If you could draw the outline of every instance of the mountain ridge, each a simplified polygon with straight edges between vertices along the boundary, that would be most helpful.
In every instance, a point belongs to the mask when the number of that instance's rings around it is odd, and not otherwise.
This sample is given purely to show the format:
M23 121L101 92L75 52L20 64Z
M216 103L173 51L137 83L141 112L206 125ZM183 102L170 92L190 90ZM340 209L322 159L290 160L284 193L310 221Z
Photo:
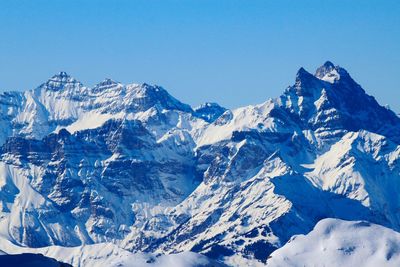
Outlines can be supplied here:
M266 262L270 254L284 245L293 235L306 234L322 219L366 220L399 231L400 223L400 187L395 186L400 179L400 118L365 92L344 69L328 61L312 74L300 67L293 85L288 87L281 96L257 105L228 110L213 102L194 108L177 100L161 87L144 84L122 84L107 78L90 89L62 71L35 89L19 93L1 93L0 142L0 236L19 246L39 247L55 245L72 246L109 242L133 252L160 253L196 252L227 263L247 261Z

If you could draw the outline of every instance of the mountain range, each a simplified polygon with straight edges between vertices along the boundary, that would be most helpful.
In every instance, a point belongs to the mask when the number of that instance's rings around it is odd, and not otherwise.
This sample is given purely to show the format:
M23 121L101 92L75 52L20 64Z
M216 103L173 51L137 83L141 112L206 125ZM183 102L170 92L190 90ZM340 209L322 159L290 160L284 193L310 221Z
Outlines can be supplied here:
M206 103L196 108L179 101L161 87L147 84L122 84L108 78L93 87L87 87L62 71L35 89L22 92L3 92L0 97L0 249L8 254L23 253L40 253L75 266L144 266L144 261L149 265L167 266L166 261L178 261L174 266L215 266L317 266L329 263L333 266L354 266L354 258L361 258L360 265L400 266L400 167L400 118L387 107L382 106L355 81L345 69L328 61L312 74L301 67L297 73L294 84L285 89L282 95L258 105L252 105L231 110L214 103ZM325 263L306 261L320 256L318 249L312 249L315 239L326 245ZM354 231L354 238L349 238L350 245L332 241L331 236L351 236ZM378 250L376 244L385 244L386 251ZM136 257L142 264L133 262Z

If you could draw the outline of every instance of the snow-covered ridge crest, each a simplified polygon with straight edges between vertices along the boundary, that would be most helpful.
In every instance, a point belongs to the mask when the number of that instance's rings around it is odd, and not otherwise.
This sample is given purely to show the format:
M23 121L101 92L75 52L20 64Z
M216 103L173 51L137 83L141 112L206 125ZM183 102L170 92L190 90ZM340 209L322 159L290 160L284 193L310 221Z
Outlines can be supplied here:
M288 88L284 94L279 98L267 101L266 104L245 107L234 110L227 110L214 103L207 103L193 110L190 106L182 103L171 95L162 87L145 84L133 84L125 85L107 78L92 88L86 87L63 71L55 75L36 89L19 94L20 101L12 106L3 104L2 108L9 116L1 123L5 126L0 138L0 142L4 142L8 136L21 135L36 138L41 138L54 131L64 128L73 131L97 127L109 119L130 119L151 120L151 116L156 116L155 121L169 111L173 111L186 117L184 124L181 118L178 128L187 127L193 134L195 140L199 146L206 144L210 141L218 141L232 136L233 131L241 131L245 129L258 129L262 128L266 131L283 130L280 124L299 124L291 121L293 115L283 113L297 113L303 120L312 113L314 117L306 119L318 121L324 120L341 123L348 123L353 107L363 106L363 102L375 102L351 78L344 69L328 61L324 65L317 69L315 76L301 68L297 74L295 85ZM385 114L376 102L372 105L366 104L373 110L372 114L379 110L378 116ZM316 133L318 138L327 135L325 129L321 127ZM348 94L356 95L355 100L346 107L345 103L349 101ZM367 116L371 111L365 109L360 116ZM398 117L389 114L390 119L395 122ZM334 81L326 80L327 76L331 77L335 76ZM267 105L264 114L259 108ZM234 127L229 124L239 125ZM374 119L373 124L378 122ZM198 135L204 133L202 137ZM363 120L368 118L359 118Z
M2 97L4 100L0 105L6 116L0 123L3 127L3 132L0 136L0 143L4 143L6 137L20 135L32 138L41 138L54 131L64 128L74 131L97 127L109 119L129 119L152 120L151 116L156 116L155 120L165 117L167 113L183 114L182 116L197 118L202 118L194 112L190 106L181 102L172 96L162 87L145 84L131 84L125 85L107 78L90 89L65 72L60 72L35 89L14 94L20 99L11 103L13 95L8 93L3 93ZM184 123L180 125L186 125L190 122ZM213 111L207 116L212 116Z
M323 66L319 67L314 75L302 68L297 72L294 85L288 87L280 97L269 100L259 105L249 106L227 111L205 129L203 136L198 140L198 146L204 145L228 139L236 132L253 130L272 133L301 132L308 131L307 136L319 145L330 140L334 141L349 131L368 130L372 132L381 133L400 142L399 118L394 112L380 105L373 97L368 95L351 77L346 70L328 61Z

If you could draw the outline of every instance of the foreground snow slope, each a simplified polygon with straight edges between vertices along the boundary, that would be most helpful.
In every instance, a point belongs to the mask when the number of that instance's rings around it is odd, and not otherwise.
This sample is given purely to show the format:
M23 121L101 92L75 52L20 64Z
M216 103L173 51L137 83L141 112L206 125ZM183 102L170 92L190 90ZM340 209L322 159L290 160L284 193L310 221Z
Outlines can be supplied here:
M39 248L34 248L20 247L13 244L6 240L0 240L0 250L7 254L18 254L27 253L42 254L48 257L57 259L62 262L70 264L75 267L162 267L223 267L224 265L209 259L202 255L191 252L186 252L177 254L165 255L156 255L141 253L134 254L115 245L110 243L101 243L76 247L68 247L54 246Z
M400 233L394 231L390 229L363 221L344 221L336 219L326 219L319 222L309 234L305 235L294 236L286 245L272 253L267 263L267 267L278 267L282 266L293 267L314 266L347 267L358 266L371 267L382 266L393 267L400 266Z

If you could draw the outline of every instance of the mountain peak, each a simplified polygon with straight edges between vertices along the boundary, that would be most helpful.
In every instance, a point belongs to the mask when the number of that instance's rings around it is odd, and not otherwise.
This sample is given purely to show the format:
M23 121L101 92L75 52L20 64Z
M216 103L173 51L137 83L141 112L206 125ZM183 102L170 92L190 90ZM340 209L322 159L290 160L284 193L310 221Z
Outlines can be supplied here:
M298 71L296 75L296 82L299 81L310 78L313 78L313 75L307 71L302 67L298 70Z
M203 103L195 108L194 109L195 111L203 108L210 108L217 107L221 107L218 103L212 102L206 102L204 103Z
M105 78L101 83L106 84L116 84L119 83L109 78Z
M71 77L64 71L60 71L58 75L55 76L64 77Z
M326 61L323 65L318 68L317 68L316 72L314 76L321 80L331 83L335 83L336 81L340 80L342 72L343 73L347 73L342 71L345 70L339 67L340 66L336 66L330 61Z
M310 73L306 71L303 67L300 67L300 68L297 73L297 76L300 76L310 74Z
M106 89L113 88L119 85L120 85L120 83L109 78L105 78L105 79L96 85L92 88L92 91L97 92L99 92Z
M60 72L52 76L49 80L58 81L62 81L66 82L74 80L76 80L64 71L60 71Z
M48 90L53 91L58 91L64 89L62 88L81 86L82 84L74 78L69 75L64 71L61 71L57 74L56 74L50 78L47 82L41 85L41 87L43 87Z
M170 110L174 109L192 113L193 112L192 108L188 105L181 102L168 93L165 89L160 86L147 84L148 83L134 84L127 85L128 91L133 90L134 97L138 107L139 105L141 110L146 110L151 107L157 105L165 109Z
M320 68L332 69L336 67L335 66L331 61L327 60Z
M109 78L105 78L105 79L96 85L96 87L107 87L107 88L115 86L119 84L120 83L114 80Z
M315 75L316 77L321 78L327 73L328 73L335 69L335 65L330 61L326 61L323 65L317 68Z
M309 87L313 82L316 78L302 67L298 70L298 71L296 75L296 80L295 84L297 88L305 87Z
M227 109L223 107L222 108L219 104L212 102L206 102L195 108L194 109L195 114L199 117L204 119L204 120L208 122L212 122L214 121L222 115Z

